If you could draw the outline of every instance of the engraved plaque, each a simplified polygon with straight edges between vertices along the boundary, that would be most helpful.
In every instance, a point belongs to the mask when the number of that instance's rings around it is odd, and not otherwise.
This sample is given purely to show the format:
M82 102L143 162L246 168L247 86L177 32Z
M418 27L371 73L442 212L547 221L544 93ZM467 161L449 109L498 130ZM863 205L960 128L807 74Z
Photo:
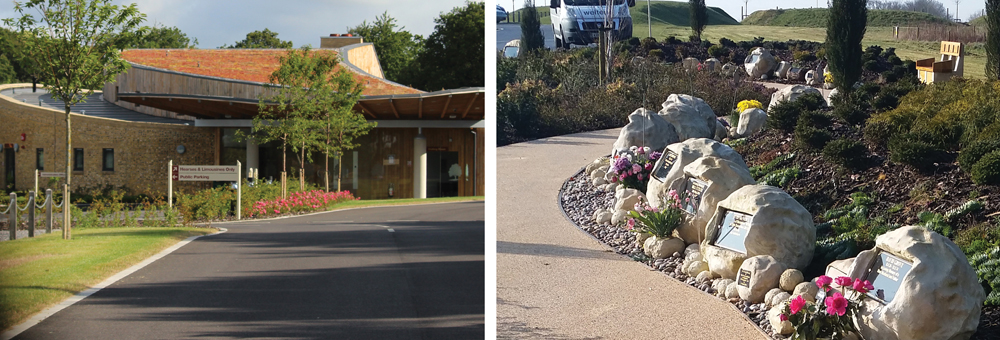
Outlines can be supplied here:
M886 304L890 303L893 299L901 284L902 278L906 276L912 268L912 263L909 262L887 252L880 250L865 273L863 280L869 280L874 288L867 294L877 300Z
M652 175L653 177L661 182L664 182L672 166L675 162L678 155L674 152L668 149L665 149L661 158L657 160Z
M720 247L735 251L742 254L746 254L745 239L748 232L751 226L752 215L730 210L725 210L725 213L717 226L718 232L713 244Z
M738 277L737 282L738 285L743 286L749 288L749 284L751 275L750 271L744 269L740 269L737 276Z
M688 178L685 189L686 197L687 198L686 202L682 202L685 212L692 215L696 214L703 198L704 194L708 187L709 183L696 178Z

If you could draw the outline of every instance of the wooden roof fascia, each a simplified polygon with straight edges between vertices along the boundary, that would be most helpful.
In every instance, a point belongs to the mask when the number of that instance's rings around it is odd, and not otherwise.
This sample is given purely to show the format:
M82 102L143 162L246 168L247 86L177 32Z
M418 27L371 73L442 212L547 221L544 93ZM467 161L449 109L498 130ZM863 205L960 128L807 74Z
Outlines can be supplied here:
M447 112L447 109L452 99L452 95L449 95L447 100L442 111L441 116L440 118L444 118Z
M462 116L460 117L463 119L467 116L469 112L474 105L480 94L481 93L476 93L470 101L469 105L466 108Z

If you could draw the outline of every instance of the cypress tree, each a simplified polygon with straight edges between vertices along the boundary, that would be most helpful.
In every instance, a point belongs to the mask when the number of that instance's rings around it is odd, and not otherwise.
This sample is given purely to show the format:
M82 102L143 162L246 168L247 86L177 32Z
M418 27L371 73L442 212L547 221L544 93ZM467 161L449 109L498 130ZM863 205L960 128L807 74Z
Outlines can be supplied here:
M701 39L701 35L708 21L707 12L707 8L704 0L689 0L690 20L690 25L692 30L700 42Z
M988 79L995 80L1000 80L1000 0L986 0L986 16L985 20L987 24L987 34L985 47L987 56L986 67L985 73Z
M863 52L861 42L865 34L867 21L867 0L833 0L830 12L837 15L830 15L828 19L825 45L826 55L833 78L835 87L843 91L849 91L860 78L862 70L862 56Z
M520 25L521 29L520 54L524 55L528 52L538 50L544 48L544 38L541 33L539 16L534 4L534 0L525 0L525 6L522 10L522 19Z

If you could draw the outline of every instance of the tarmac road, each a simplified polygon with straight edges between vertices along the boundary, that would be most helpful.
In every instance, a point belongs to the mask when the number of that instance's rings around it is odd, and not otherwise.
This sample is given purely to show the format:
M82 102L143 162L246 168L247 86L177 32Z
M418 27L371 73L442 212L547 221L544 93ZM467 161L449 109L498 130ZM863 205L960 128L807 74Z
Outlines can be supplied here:
M88 339L245 338L249 337L323 339L338 338L365 339L404 339L483 338L485 334L484 202L457 203L360 209L265 221L253 221L218 225L229 229L226 233L200 238L112 285L67 308L20 334L16 339Z

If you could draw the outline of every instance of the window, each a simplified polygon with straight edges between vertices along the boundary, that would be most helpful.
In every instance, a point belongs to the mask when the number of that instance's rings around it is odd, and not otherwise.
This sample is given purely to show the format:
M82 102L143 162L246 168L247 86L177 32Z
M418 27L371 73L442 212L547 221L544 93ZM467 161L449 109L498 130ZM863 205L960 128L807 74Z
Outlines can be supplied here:
M81 148L75 148L73 155L73 171L84 171L84 150Z
M37 148L36 151L36 169L40 171L44 171L44 149L42 148Z
M104 148L102 157L103 161L103 171L114 171L114 150L109 148Z

